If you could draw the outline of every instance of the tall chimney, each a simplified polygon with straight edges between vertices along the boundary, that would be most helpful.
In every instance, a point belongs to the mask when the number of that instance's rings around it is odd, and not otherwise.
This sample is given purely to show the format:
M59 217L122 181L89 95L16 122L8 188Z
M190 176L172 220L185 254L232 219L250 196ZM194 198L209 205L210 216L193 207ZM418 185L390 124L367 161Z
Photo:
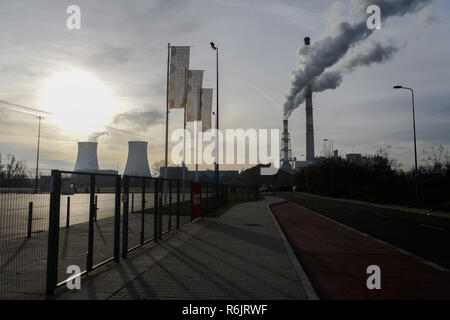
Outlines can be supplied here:
M145 176L149 177L151 176L149 168L147 153L147 142L143 141L129 141L128 144L129 145L127 163L124 171L124 175L137 176Z
M288 128L288 120L284 118L283 122L283 126L282 143L283 146L281 152L282 154L281 169L285 171L290 172L292 168L291 165L292 157L290 147L290 138Z
M284 120L283 121L283 158L282 156L283 162L287 162L289 161L289 157L288 150L289 150L288 145L288 139L289 141L288 134L289 136L288 129L288 120L286 119Z
M97 154L97 142L78 142L78 151L77 158L75 166L74 171L98 171L99 169Z
M312 85L308 85L306 89L306 160L309 161L314 161L315 157L314 146L314 139L313 116L312 92L311 86Z

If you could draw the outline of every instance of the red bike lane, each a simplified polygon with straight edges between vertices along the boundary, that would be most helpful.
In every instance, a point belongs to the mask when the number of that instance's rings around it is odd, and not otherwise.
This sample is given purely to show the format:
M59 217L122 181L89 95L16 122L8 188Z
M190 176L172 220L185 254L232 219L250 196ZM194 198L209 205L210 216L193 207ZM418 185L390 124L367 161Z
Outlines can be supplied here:
M387 244L381 242L352 230L291 202L271 206L272 211L314 287L317 293L321 299L359 299L363 300L372 299L383 299L387 300L396 299L450 299L450 272L438 269L426 263L419 258L400 251ZM366 273L369 265L378 265L381 271L381 289L368 289L366 283L371 274Z

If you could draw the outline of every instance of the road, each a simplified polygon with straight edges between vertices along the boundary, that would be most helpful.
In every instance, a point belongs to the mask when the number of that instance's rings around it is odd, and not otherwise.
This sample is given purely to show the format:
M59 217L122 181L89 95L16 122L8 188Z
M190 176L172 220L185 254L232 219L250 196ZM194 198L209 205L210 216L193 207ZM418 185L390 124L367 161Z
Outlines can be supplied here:
M369 205L360 204L328 199L305 194L285 192L274 194L286 199L359 231L386 242L411 253L424 259L444 267L450 269L450 218L444 218L412 213L398 210L381 208Z

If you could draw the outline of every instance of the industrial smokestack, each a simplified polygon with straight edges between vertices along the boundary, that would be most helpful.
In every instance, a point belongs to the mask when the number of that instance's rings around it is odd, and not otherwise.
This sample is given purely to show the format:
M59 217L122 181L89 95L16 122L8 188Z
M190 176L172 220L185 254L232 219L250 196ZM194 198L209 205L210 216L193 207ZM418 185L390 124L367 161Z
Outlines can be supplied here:
M288 120L284 118L283 123L283 127L282 144L283 146L281 151L282 155L281 160L282 158L281 169L285 171L289 171L292 169L291 165L292 157L290 147L290 138L288 128Z
M151 177L148 161L147 152L147 142L143 141L129 141L128 144L129 148L128 152L128 156L126 166L124 171L124 175L137 176L144 176Z
M306 102L306 156L306 160L309 161L314 161L315 156L314 145L314 139L313 116L312 92L311 86L312 85L308 85L306 89L306 98L305 96Z
M283 162L288 162L289 158L288 151L289 150L288 145L288 134L289 136L288 129L288 120L287 119L283 120L283 158L282 156Z
M329 74L325 82L324 79L317 79L325 86L318 86L313 83L315 78L320 78L326 71L340 62L347 54L351 48L356 48L373 34L373 29L367 28L366 16L365 14L368 7L373 4L382 8L382 17L383 21L394 16L402 16L409 13L415 13L433 2L430 0L400 0L396 1L390 0L354 0L352 11L363 13L363 18L355 22L343 21L333 28L333 33L327 35L314 43L311 51L308 44L312 39L305 39L305 46L299 50L299 54L300 58L298 66L294 71L291 82L291 86L288 92L284 106L284 117L288 118L294 110L302 104L305 97L306 97L305 90L308 84L313 84L313 91L317 92L332 88L336 88L342 80L341 71L335 74L331 78ZM357 67L363 65L368 65L374 62L382 63L386 58L378 58L371 54L362 53L362 55L357 55L357 62L344 65L345 71L350 72ZM388 59L397 49L390 50L389 48L383 47L384 54ZM333 83L328 80L338 80Z
M97 142L78 142L78 151L77 158L75 166L74 171L98 171L99 169L97 154Z

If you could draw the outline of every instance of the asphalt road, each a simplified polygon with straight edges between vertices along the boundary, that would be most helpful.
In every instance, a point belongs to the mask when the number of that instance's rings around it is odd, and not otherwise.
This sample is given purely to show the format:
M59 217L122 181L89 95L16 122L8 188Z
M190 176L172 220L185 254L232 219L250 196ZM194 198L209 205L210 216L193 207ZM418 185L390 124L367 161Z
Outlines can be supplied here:
M303 194L286 192L275 194L343 224L400 248L439 265L450 269L450 219L413 213L390 209L386 209L367 205L350 203L337 200L326 199Z

